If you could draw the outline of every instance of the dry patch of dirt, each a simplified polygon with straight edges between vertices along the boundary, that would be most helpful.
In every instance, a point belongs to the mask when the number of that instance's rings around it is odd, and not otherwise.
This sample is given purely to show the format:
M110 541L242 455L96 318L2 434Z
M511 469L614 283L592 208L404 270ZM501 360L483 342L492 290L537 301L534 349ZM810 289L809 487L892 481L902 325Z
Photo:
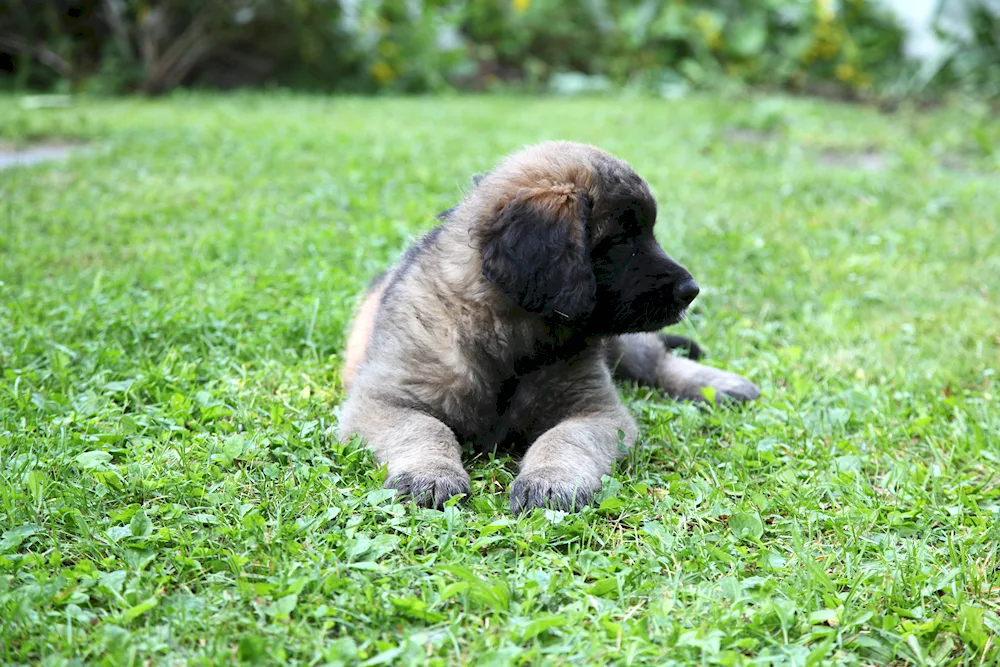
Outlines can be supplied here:
M86 144L81 142L65 141L58 141L52 140L23 145L0 141L0 170L23 166L27 166L49 161L63 159L74 151L83 148Z
M775 140L777 137L776 133L759 130L744 128L729 128L724 133L724 137L726 141L730 143L753 144L765 144Z
M873 148L859 150L837 149L824 149L819 154L819 160L822 165L837 168L842 168L873 172L884 171L888 165L888 159L886 154Z

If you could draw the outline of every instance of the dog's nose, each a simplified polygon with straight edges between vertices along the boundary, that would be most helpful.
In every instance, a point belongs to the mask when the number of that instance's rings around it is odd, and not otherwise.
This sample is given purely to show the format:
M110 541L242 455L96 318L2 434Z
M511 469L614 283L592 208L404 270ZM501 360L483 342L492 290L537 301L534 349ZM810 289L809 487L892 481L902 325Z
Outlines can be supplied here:
M674 291L675 298L685 306L689 305L698 295L700 291L698 284L693 279L688 279L681 282L675 286Z

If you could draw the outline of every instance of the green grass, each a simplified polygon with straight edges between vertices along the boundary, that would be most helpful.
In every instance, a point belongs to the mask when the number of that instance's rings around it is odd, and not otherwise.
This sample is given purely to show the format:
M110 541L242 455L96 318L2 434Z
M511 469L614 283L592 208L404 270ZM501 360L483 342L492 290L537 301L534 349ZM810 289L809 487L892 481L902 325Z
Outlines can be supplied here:
M685 664L714 665L997 664L1000 623L1000 386L1000 123L974 108L880 115L872 109L777 98L662 101L467 99L359 100L247 95L80 103L69 109L23 111L14 98L0 99L0 139L21 144L40 137L85 137L92 145L68 161L0 173L0 663L227 664L237 659L325 664ZM551 137L594 142L631 161L660 198L659 238L704 286L691 319L679 328L707 346L713 363L746 374L762 387L763 399L744 411L700 411L640 390L622 389L642 425L641 445L606 485L597 506L576 515L511 516L506 503L514 462L469 458L474 497L442 512L395 504L366 451L337 444L338 369L350 313L365 282L460 196L473 174L521 145ZM863 150L875 151L885 168L866 171L849 166Z

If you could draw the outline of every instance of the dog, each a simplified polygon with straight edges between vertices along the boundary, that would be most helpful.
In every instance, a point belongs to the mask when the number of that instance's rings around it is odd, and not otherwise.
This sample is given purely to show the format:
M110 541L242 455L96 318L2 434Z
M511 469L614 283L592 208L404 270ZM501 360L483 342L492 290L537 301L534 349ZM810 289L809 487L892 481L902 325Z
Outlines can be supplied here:
M574 512L589 504L615 463L636 440L637 425L618 397L613 377L659 389L674 399L702 401L709 386L718 398L739 402L757 399L760 390L744 377L697 363L701 348L685 338L660 333L660 329L679 322L700 290L689 271L666 254L653 236L657 205L647 183L625 162L596 147L572 142L547 142L513 153L487 174L476 178L463 201L438 216L441 224L412 246L388 272L373 281L356 314L347 343L342 379L347 390L339 421L340 438L360 436L387 470L386 486L420 505L441 508L451 496L470 493L470 479L462 463L462 442L486 452L501 444L526 450L510 492L510 510L519 513L541 507ZM682 347L688 357L672 353Z

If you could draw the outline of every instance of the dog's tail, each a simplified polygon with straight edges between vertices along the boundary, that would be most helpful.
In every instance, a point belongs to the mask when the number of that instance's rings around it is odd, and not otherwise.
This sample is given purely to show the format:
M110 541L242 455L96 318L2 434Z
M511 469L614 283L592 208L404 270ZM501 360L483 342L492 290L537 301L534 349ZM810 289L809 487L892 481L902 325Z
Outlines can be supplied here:
M694 341L685 337L664 333L659 334L660 339L666 348L671 351L680 350L684 350L687 357L693 361L697 361L704 356L704 350Z

